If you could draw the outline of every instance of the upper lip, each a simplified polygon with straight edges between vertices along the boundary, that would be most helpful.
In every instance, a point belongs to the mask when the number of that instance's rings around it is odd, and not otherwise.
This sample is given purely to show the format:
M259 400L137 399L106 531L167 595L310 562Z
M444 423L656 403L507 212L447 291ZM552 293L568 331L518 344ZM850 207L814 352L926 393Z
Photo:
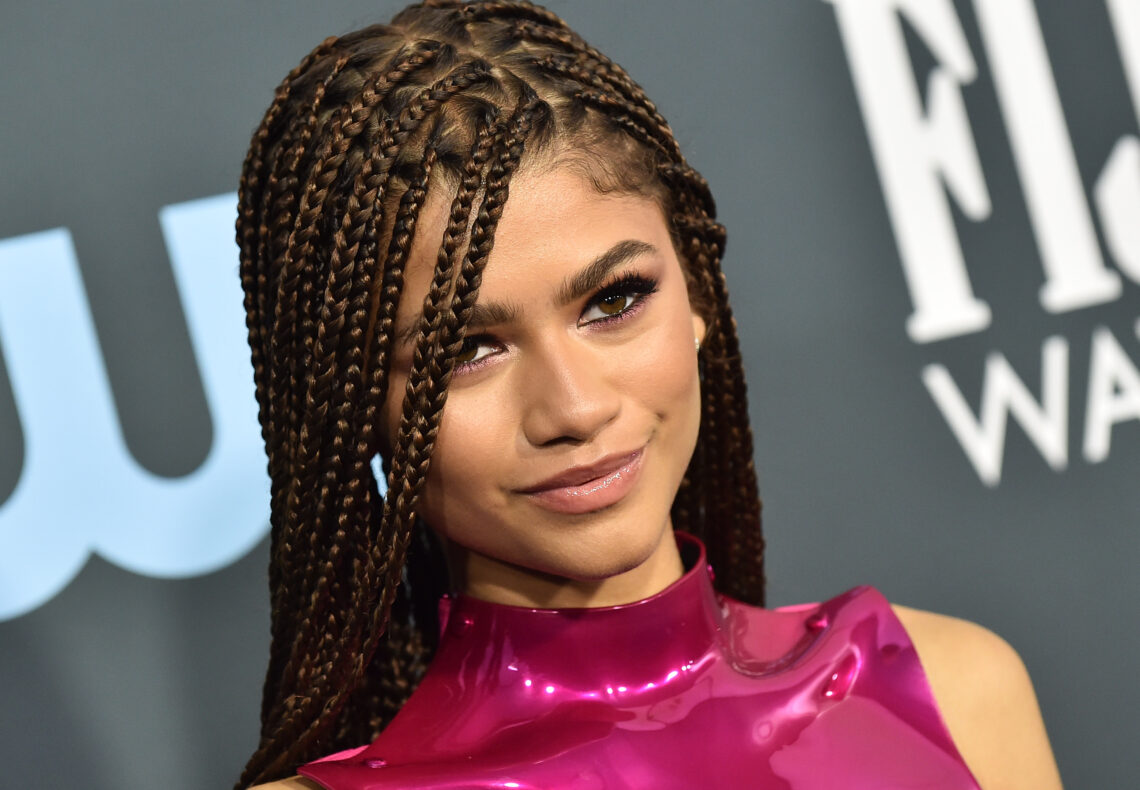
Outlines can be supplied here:
M641 453L642 447L637 450L617 453L606 456L591 464L574 466L536 484L520 489L520 493L537 493L547 490L581 485L601 477L611 474L634 460L637 455Z

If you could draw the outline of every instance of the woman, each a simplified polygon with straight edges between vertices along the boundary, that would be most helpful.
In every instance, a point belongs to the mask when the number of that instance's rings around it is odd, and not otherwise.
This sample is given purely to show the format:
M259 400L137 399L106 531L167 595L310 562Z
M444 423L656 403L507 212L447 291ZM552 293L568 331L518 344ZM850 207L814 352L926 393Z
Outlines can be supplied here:
M737 340L719 265L725 237L705 182L685 161L664 119L627 74L544 10L525 3L439 1L408 8L391 23L325 41L285 79L254 138L243 171L237 229L257 391L272 480L272 650L262 709L262 740L241 781L281 788L502 787L831 786L874 782L933 787L1060 787L1031 687L1016 654L995 636L969 623L887 605L873 590L857 590L819 606L764 612L759 507ZM713 595L699 541L673 535L674 527L704 540L721 599ZM382 496L371 461L381 458L388 491ZM444 616L442 637L435 602L456 591ZM815 684L810 706L796 684Z

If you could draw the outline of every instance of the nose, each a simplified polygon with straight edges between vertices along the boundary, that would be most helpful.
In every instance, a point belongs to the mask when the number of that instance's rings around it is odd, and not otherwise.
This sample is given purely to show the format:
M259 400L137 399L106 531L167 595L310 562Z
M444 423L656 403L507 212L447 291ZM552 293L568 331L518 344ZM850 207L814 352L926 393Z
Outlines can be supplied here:
M619 415L621 407L621 396L608 375L608 366L615 361L606 359L605 352L579 340L568 338L563 342L550 344L529 354L525 364L520 367L520 394L523 399L522 431L528 443L536 447L558 444L582 444L590 441Z

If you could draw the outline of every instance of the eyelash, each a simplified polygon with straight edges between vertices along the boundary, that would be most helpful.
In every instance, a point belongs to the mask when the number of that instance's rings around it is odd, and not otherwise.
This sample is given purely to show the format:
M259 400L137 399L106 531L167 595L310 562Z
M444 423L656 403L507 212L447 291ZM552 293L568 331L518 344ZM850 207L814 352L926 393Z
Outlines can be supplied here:
M587 311L606 299L617 296L625 296L633 301L620 312L588 321L579 326L588 326L609 325L624 320L640 310L647 298L658 290L658 281L635 272L629 272L618 276L599 289L587 306Z
M654 279L635 272L629 272L613 278L599 289L586 305L583 315L595 308L606 299L621 296L629 298L632 302L619 312L579 323L580 327L598 327L611 326L628 318L640 311L647 299L658 290L659 283ZM455 362L454 373L465 373L476 369L487 363L492 355L488 354L466 362ZM490 337L483 335L476 335L465 340L463 351L469 350L470 344L479 345L490 344Z

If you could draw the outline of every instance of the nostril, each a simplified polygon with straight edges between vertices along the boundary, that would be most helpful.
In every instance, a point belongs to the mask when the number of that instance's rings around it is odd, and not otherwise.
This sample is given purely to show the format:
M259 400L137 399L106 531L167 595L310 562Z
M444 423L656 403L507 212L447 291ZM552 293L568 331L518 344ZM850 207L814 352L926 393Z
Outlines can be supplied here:
M617 391L607 373L606 359L600 357L597 348L583 348L581 341L572 340L568 342L550 342L538 350L532 350L517 368L519 387L517 391L523 407L522 429L529 444L536 447L575 446L591 441L617 417L621 408L621 393Z
M592 437L585 438L573 435L562 435L550 439L537 446L549 448L560 447L577 447L588 443Z

